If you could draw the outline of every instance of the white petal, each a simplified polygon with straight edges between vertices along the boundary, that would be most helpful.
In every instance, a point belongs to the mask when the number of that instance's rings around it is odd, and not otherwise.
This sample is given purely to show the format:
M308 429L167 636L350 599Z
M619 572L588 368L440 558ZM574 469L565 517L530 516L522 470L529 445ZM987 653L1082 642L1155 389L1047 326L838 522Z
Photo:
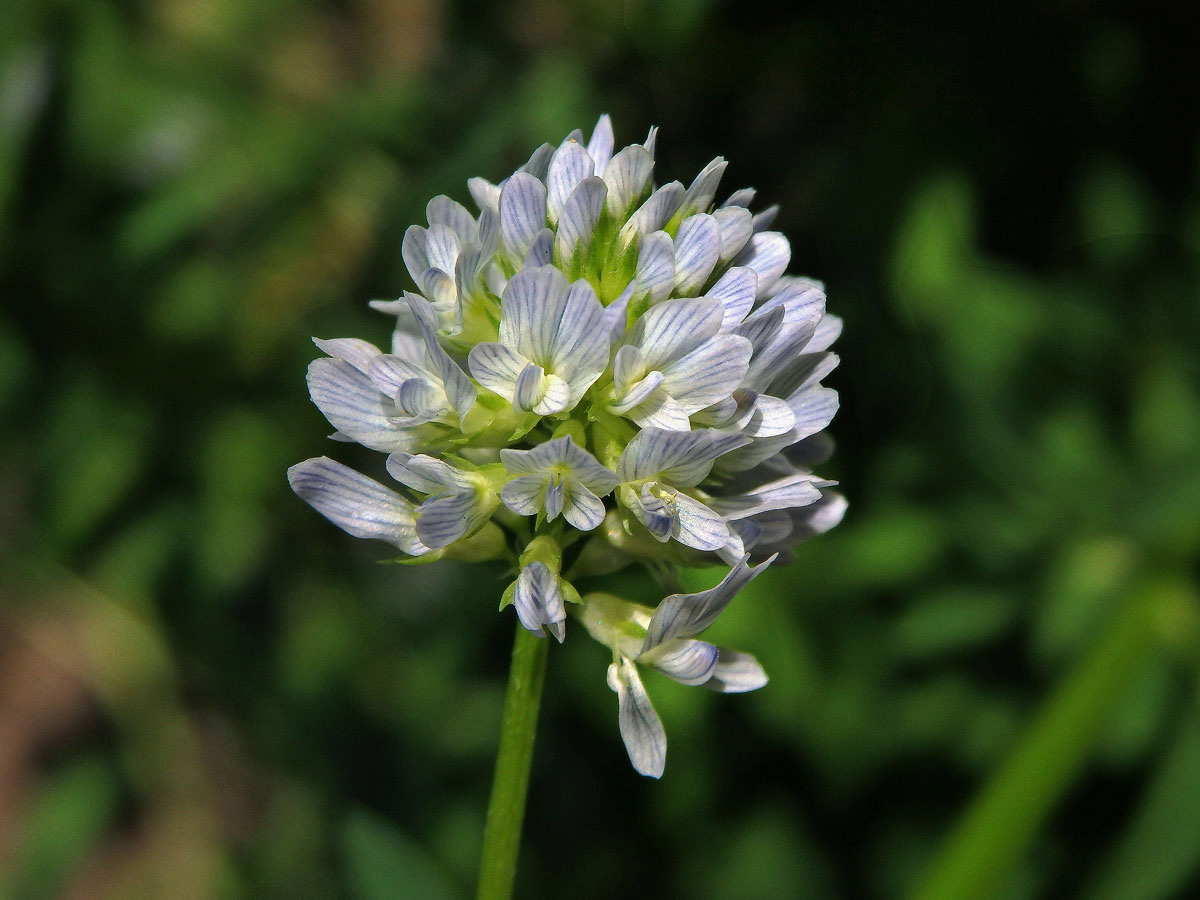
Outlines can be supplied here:
M547 195L546 201L548 217L551 224L557 224L568 199L584 179L594 175L595 169L594 161L582 145L572 140L566 140L554 153L550 161L546 179Z
M826 314L822 318L805 348L805 352L815 352L827 349L835 341L842 331L842 320L837 316Z
M765 231L774 221L779 211L779 207L777 204L771 206L759 213L753 216L752 223L753 228L756 233Z
M735 207L742 207L748 209L755 196L756 192L753 188L744 188L733 192L725 202L721 206L722 208Z
M521 515L536 515L542 508L542 497L548 482L548 477L542 474L530 474L515 478L506 483L501 491L501 500L509 509Z
M738 388L748 369L752 351L750 342L744 338L729 334L717 334L688 354L662 367L664 377L663 388L690 413L694 413L730 395Z
M707 292L707 296L720 299L725 307L725 314L721 330L730 330L744 319L752 307L757 291L757 273L748 267L736 266L728 269Z
M656 304L669 297L675 286L675 256L671 237L665 231L656 231L647 236L640 245L635 281L635 294L648 294L650 303Z
M671 431L683 432L690 431L692 427L688 410L664 390L654 390L645 400L623 413L643 428L655 428ZM661 387L661 381L654 380L662 373L652 373L646 380L647 386Z
M421 493L434 494L441 492L451 485L457 485L459 480L449 465L442 460L425 455L398 451L389 455L386 462L387 471L396 481Z
M637 344L642 351L647 369L663 369L665 364L692 351L718 332L724 313L720 301L709 298L687 298L668 300L650 308L638 321L635 331Z
M446 397L452 409L458 414L461 421L475 403L477 391L466 374L441 346L438 340L436 323L432 309L420 302L420 298L410 294L405 294L423 339L426 357L439 377Z
M607 679L610 688L618 695L620 732L632 765L640 774L660 779L665 767L666 745L665 730L647 695L635 664L623 656L618 663L609 664Z
M701 550L717 550L725 546L730 537L729 526L719 514L703 503L685 494L677 493L671 505L673 514L672 537L684 545Z
M555 252L561 260L570 260L576 252L589 246L596 225L604 208L607 189L603 180L594 175L582 180L564 203L560 214L555 242Z
M423 288L422 280L424 273L430 266L428 251L428 240L427 229L416 224L406 229L402 243L402 257L413 281L419 288Z
M753 235L752 217L748 210L737 207L726 207L715 211L713 216L719 226L720 240L719 264L724 264L733 259L745 246Z
M718 260L720 252L720 232L714 216L700 214L687 217L681 224L674 242L676 276L675 281L675 293L680 296L695 296L707 280Z
M749 567L746 558L741 559L722 580L718 585L705 591L686 594L671 594L659 603L652 616L640 653L645 654L654 648L676 638L688 638L700 633L710 625L742 588L765 570L776 557L772 557L755 567Z
M688 639L661 646L653 653L644 658L639 657L638 662L652 666L665 675L682 684L689 685L698 685L707 682L712 676L718 663L719 653L717 647L707 642Z
M565 298L568 286L565 276L554 266L521 270L509 281L502 296L499 335L500 342L517 351L526 358L549 368L552 347L566 305Z
M790 261L790 246L786 238L778 232L763 232L755 234L735 260L735 264L747 266L755 270L758 276L758 290L757 297L761 299L768 296Z
M607 368L609 357L609 338L604 325L604 310L590 285L583 279L571 285L566 294L554 336L549 361L551 370L570 384L572 405L580 400L585 392Z
M727 166L727 162L721 157L717 157L704 167L689 187L682 207L686 215L698 212L706 212L712 204L721 178Z
M663 383L664 379L663 373L657 370L648 373L645 377L627 386L609 405L610 410L619 415L624 415L628 413L634 408L650 400ZM653 412L658 410L643 410L639 418L653 418ZM673 428L670 430L689 430L690 424L685 427ZM686 420L686 414L680 407L680 411Z
M771 343L781 329L784 320L785 310L779 306L771 309L757 310L750 316L730 329L732 333L740 335L746 338L750 341L755 353L759 353Z
M390 354L380 354L370 364L367 373L374 385L385 395L393 397L405 382L414 379L427 379L431 374L403 358Z
M563 630L554 627L565 621L566 615L565 604L557 576L542 563L533 562L523 568L517 580L514 595L514 607L522 625L539 636L544 636L543 627L547 625L561 643Z
M499 201L499 222L501 241L510 259L516 261L525 257L538 234L546 227L546 212L547 190L540 180L526 173L518 172L508 179L501 191Z
M562 514L569 524L580 531L590 531L599 526L604 519L605 509L603 502L595 493L574 478L565 480Z
M468 189L474 201L481 211L491 210L498 211L499 200L501 192L500 187L480 177L471 177L467 183Z
M528 160L516 171L530 174L545 184L549 162L554 152L554 147L548 143L544 143L533 152Z
M551 265L553 261L554 232L548 228L543 228L537 235L530 246L523 263L524 267L529 268Z
M740 428L742 433L754 438L775 436L785 434L795 426L795 415L790 406L782 399L766 394L758 394L754 401L752 415Z
M813 484L817 477L810 474L788 476L763 485L751 491L733 496L716 498L711 501L711 506L728 520L743 518L772 510L807 506L820 498L822 492Z
M674 486L687 487L698 484L710 471L713 461L722 455L751 442L743 436L723 433L712 430L677 432L654 428L643 428L627 445L618 464L617 475L623 483L658 478Z
M477 243L479 230L475 219L463 205L444 195L439 195L430 200L426 209L427 220L431 226L437 224L448 226L458 235L461 244Z
M426 500L417 510L417 535L422 542L434 549L445 547L472 532L488 519L488 511L483 507L477 494L472 491L451 491L434 496Z
M413 506L397 493L369 478L331 459L322 457L307 460L288 469L289 482L294 492L330 521L353 536L383 540L414 556L425 554L431 549L420 542L415 534L415 518Z
M685 194L684 187L676 181L662 186L653 192L649 198L637 209L620 231L618 242L623 246L641 236L660 230L671 218L681 205Z
M838 410L838 392L829 388L817 387L808 389L788 398L788 403L796 417L796 421L793 432L798 440L818 432L826 427Z
M718 647L718 660L712 676L705 685L711 689L725 693L740 693L762 688L769 680L762 667L752 655Z
M369 377L358 371L347 362L333 359L319 359L310 364L307 378L310 395L314 403L337 430L353 440L370 448L384 452L407 448L413 439L403 430L389 421L388 417L395 414L394 404L382 394Z
M461 247L458 235L450 227L443 225L433 225L428 229L427 240L427 251L430 267L446 273L453 273Z
M586 148L594 162L595 168L594 174L602 176L613 154L614 136L610 117L606 114L602 114L597 121Z
M633 205L643 197L649 184L654 165L653 157L643 146L631 145L624 148L616 154L603 172L603 179L608 187L606 205L610 214L619 221L624 219L632 210Z
M346 338L325 340L313 338L314 344L329 356L338 359L344 360L360 372L365 374L369 373L373 361L382 353L378 348L366 341L354 338Z
M529 361L515 351L500 343L486 342L477 345L471 349L468 358L468 365L472 375L482 386L512 401L517 379Z

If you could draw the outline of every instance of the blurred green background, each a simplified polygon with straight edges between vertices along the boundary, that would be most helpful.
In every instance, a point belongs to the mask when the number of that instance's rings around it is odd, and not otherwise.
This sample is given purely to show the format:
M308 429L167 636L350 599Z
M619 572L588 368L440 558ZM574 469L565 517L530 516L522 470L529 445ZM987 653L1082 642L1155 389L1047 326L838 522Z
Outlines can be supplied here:
M847 521L748 588L710 634L757 655L773 677L764 691L732 699L648 678L672 743L662 783L634 776L619 740L605 650L576 634L551 655L518 888L520 898L1159 900L1200 896L1200 572L1200 132L1193 47L1164 9L1085 0L969 6L825 2L788 7L687 0L489 3L473 0L6 0L0 13L0 899L466 898L476 867L513 621L494 612L504 574L494 568L380 566L388 548L344 536L289 493L284 468L325 452L378 475L380 456L324 440L329 428L305 395L310 334L387 340L387 322L365 303L407 289L399 238L436 192L466 200L466 177L503 178L538 144L611 112L622 144L660 124L658 179L686 181L715 154L731 160L725 187L756 186L793 242L793 271L826 280L832 310L844 316L837 457L825 468L852 500ZM621 582L633 600L656 596L641 573Z

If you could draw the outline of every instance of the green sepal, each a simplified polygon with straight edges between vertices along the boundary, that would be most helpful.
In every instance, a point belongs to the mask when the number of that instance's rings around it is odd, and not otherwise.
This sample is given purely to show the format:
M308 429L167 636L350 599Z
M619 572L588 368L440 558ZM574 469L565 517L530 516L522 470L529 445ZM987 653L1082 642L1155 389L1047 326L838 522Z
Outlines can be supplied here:
M516 582L515 580L504 589L501 599L498 610L502 610L513 603L515 599Z

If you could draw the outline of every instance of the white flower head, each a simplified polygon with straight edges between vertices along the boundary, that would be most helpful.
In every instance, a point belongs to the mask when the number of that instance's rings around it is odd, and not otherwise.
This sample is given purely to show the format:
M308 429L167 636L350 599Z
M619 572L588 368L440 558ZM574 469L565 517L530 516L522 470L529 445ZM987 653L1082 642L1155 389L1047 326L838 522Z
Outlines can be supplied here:
M751 212L755 191L743 189L717 200L727 161L715 158L694 179L655 184L656 128L640 143L616 146L611 120L602 115L587 141L579 131L538 148L516 172L497 182L473 177L466 186L477 212L450 196L435 197L426 208L427 224L408 228L400 251L414 288L372 306L393 318L390 353L354 337L316 342L327 355L309 366L309 394L342 439L386 454L391 488L322 456L288 471L295 492L350 535L383 540L409 558L507 559L514 579L502 598L529 632L565 638L567 613L576 613L590 634L614 650L607 680L618 696L621 732L636 770L658 777L665 760L665 735L638 672L648 667L683 683L735 692L759 688L767 679L754 657L718 648L698 637L743 585L797 543L837 525L846 501L811 469L829 454L824 430L837 410L837 393L821 384L839 361L829 349L842 323L828 312L822 283L788 273L792 245L771 227L777 208ZM573 584L643 561L659 574L680 563L725 564L729 573L712 591L667 596L652 610L591 588L582 598Z

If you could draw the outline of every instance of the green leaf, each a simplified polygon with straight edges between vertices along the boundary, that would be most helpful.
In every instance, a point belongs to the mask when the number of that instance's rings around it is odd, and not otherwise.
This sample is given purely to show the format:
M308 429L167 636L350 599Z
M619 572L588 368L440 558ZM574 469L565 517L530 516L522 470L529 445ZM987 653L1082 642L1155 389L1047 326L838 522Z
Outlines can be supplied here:
M425 900L461 900L467 895L443 872L439 863L431 857L427 850L398 828L372 812L359 808L352 811L342 824L340 838L342 853L347 871L351 897L355 900L395 900L399 898L421 898Z

